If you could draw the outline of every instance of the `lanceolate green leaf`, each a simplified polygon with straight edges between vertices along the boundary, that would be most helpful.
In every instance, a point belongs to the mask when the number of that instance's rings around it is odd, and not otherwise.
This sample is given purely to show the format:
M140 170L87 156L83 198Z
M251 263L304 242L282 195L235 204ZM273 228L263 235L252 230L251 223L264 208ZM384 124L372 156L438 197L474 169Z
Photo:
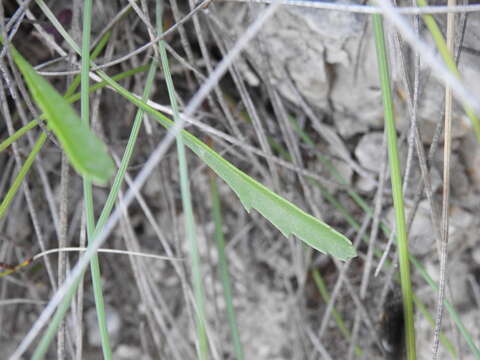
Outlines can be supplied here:
M357 255L350 241L343 235L273 192L234 166L196 137L184 130L181 133L185 144L206 163L220 177L228 184L237 195L247 211L256 209L286 236L293 234L315 249L323 253L329 254L342 260L347 260ZM170 119L152 108L139 99L135 97L104 73L99 73L102 78L120 94L136 105L152 115L161 125L167 128L172 127L173 123Z
M47 125L54 133L59 140L73 167L82 175L99 184L105 184L112 175L115 169L113 161L108 154L105 144L97 137L93 133L86 124L81 122L79 117L75 111L71 106L53 87L50 83L37 74L33 68L16 50L12 48L12 54L14 60L24 77L33 99L43 112L47 120Z
M293 234L315 249L343 260L347 260L356 255L355 251L350 241L344 236L326 224L305 212L293 204L270 190L234 166L194 136L184 130L183 135L185 144L225 181L237 195L248 212L253 208L257 210L286 236Z

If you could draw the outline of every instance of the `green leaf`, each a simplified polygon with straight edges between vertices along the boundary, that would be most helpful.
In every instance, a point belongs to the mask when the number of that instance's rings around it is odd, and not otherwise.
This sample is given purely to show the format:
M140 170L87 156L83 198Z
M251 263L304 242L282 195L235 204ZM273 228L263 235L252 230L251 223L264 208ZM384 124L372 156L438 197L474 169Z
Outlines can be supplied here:
M226 182L237 195L248 213L253 208L265 217L287 237L291 234L295 235L307 244L320 252L328 254L343 260L347 260L356 255L355 249L346 237L275 193L234 166L194 136L185 131L182 134L186 145Z
M105 184L114 173L115 168L112 158L108 155L106 145L89 129L88 125L82 122L77 114L70 104L56 91L50 83L37 74L33 68L16 50L12 48L12 56L22 74L33 98L46 117L48 126L54 133L59 140L72 165L76 171L90 180L100 185Z
M248 212L253 208L259 212L286 236L293 234L310 246L323 253L331 255L342 260L347 260L357 255L350 241L346 237L319 220L305 212L290 202L276 194L234 166L200 140L183 129L181 133L184 143L196 154L220 177L226 182L237 195ZM131 94L103 72L99 72L100 76L113 88L124 97L153 116L162 126L169 128L173 126L173 122L168 118Z

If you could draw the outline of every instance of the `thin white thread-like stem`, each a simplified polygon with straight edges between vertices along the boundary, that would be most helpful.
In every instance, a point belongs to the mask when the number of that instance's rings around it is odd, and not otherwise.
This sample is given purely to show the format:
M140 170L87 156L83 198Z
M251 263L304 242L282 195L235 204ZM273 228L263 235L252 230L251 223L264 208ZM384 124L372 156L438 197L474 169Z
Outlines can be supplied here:
M278 0L279 3L285 6L303 7L344 12L368 14L382 14L386 12L382 7L375 6L352 4L345 4L322 1L290 0ZM408 7L395 7L395 12L399 14L406 15L444 14L447 13L459 13L476 12L480 11L480 4L473 4L471 5L443 6ZM247 3L268 4L273 3L277 0L218 0L216 1L229 2Z
M159 255L140 252L135 252L116 249L112 249L100 248L96 251L100 253L116 254L136 256L155 259L159 260L182 261L182 258L171 258L173 257ZM32 260L36 260L41 257L55 253L66 252L83 252L88 249L84 247L66 247L60 248L50 249L40 253L33 256Z

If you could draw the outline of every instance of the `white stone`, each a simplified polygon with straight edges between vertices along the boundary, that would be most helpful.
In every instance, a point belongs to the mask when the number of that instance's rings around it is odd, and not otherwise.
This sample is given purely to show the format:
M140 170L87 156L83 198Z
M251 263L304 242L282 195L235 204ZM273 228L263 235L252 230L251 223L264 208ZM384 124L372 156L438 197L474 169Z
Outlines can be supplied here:
M105 309L105 313L108 331L111 343L114 344L117 342L122 324L121 315L112 307L106 304ZM97 314L95 306L86 313L86 322L88 329L87 335L89 344L92 346L101 347L101 339L98 324Z
M362 166L368 170L378 173L385 158L385 151L382 151L383 137L384 137L383 132L371 132L373 133L368 133L361 138L355 150L355 155Z
M142 351L138 348L133 346L122 344L120 344L115 351L114 356L115 359L122 360L132 360L130 359L140 360L147 357L142 356Z
M425 200L420 203L408 235L409 235L409 249L411 253L418 256L420 255L424 255L430 252L436 252L435 243L435 239L431 221L429 204L427 200ZM392 206L387 216L390 223L394 225L395 219L395 212ZM407 216L411 210L410 206L406 203Z

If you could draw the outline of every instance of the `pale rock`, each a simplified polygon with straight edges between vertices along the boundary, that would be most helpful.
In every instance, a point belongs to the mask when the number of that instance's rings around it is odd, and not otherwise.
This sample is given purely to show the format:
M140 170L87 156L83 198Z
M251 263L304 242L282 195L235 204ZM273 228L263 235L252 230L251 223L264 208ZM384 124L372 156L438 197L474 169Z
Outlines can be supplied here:
M115 351L114 356L115 359L122 360L129 360L133 359L138 360L146 359L147 357L142 355L142 350L134 346L127 345L123 344L120 344Z
M475 217L471 213L465 210L458 206L453 206L450 210L449 232L453 237L457 234L468 230L473 223Z
M477 246L473 248L471 252L472 257L476 264L476 265L480 265L480 247Z
M122 320L120 315L117 310L107 304L105 307L105 314L108 332L110 339L111 343L114 344L118 341L119 336L122 325ZM101 347L101 342L100 331L98 327L98 322L96 308L94 307L86 313L86 321L88 329L87 335L89 344L92 346Z
M435 239L430 216L430 207L428 201L425 200L420 203L411 227L409 234L409 250L412 254L417 256L424 255L435 250ZM392 206L387 216L389 221L392 226L395 222L395 211ZM406 211L407 215L411 211L411 207L409 204L405 204Z
M295 103L299 102L297 94L291 87L292 81L301 95L311 104L317 108L326 110L331 108L328 100L332 84L332 77L335 72L334 66L342 64L345 69L353 68L353 55L347 47L349 41L355 46L361 37L361 31L365 22L365 18L356 14L344 14L340 16L335 12L321 11L299 7L281 7L276 12L263 26L256 40L251 43L245 50L251 63L255 65L258 74L268 74L269 79L283 96ZM225 28L230 31L232 36L237 38L241 36L262 7L254 4L227 4L218 7L217 15L224 20Z
M466 168L466 172L473 185L476 191L480 191L480 149L474 135L470 133L470 135L466 137L461 147L462 155Z
M467 171L462 160L462 156L455 152L451 154L450 161L451 165L450 170L450 183L451 195L456 198L461 197L469 196L471 192L470 182L467 175ZM443 145L438 150L435 155L435 166L443 172L443 165L444 161L443 157Z
M347 114L340 114L336 117L335 126L341 137L345 139L349 139L355 135L364 133L368 131L368 125L363 122L358 121L355 117Z
M377 184L373 178L371 177L359 177L357 181L355 183L355 187L359 189L362 192L367 193L372 191L376 188Z
M385 153L386 152L382 151L383 137L384 137L383 132L372 132L364 135L360 140L358 144L355 149L355 155L359 162L364 168L373 172L378 173L385 158Z
M471 301L470 292L468 281L468 276L470 269L470 265L461 260L448 263L447 268L449 282L449 286L451 291L453 304L457 307L461 307L471 305Z
M470 291L468 281L467 282L470 269L469 264L460 259L457 259L453 261L448 261L447 266L447 276L449 289L448 292L448 298L456 308L464 307L470 305L471 305ZM440 267L437 260L439 256L436 256L436 261L427 260L425 265L427 272L434 281L438 283L440 275ZM452 297L449 297L451 293Z
M332 114L335 124L342 136L347 138L358 132L364 126L377 128L383 125L384 116L373 32L372 28L364 25L369 18L359 14L344 13L291 6L280 8L265 24L256 39L244 51L258 74L266 74L277 90L290 101L299 104L298 96L291 86L292 82L303 98L318 110ZM435 127L441 121L444 97L443 78L437 78L426 63L421 61L420 74L422 83L417 112L418 125L425 143L431 143ZM227 4L216 8L218 18L223 20L225 29L233 39L238 39L263 7L253 4ZM396 57L392 56L391 69L394 79L396 127L402 131L408 129L410 117L407 105L408 94L402 81L398 80L402 73L400 61L395 61ZM459 60L459 69L469 92L477 98L480 94L480 63L477 55L465 50ZM460 138L471 132L472 127L460 104L453 110L453 121L452 134L454 138ZM480 30L480 18L469 19L465 33L465 48L476 49ZM427 29L423 29L431 48L436 49ZM446 19L439 17L439 21L443 24Z

